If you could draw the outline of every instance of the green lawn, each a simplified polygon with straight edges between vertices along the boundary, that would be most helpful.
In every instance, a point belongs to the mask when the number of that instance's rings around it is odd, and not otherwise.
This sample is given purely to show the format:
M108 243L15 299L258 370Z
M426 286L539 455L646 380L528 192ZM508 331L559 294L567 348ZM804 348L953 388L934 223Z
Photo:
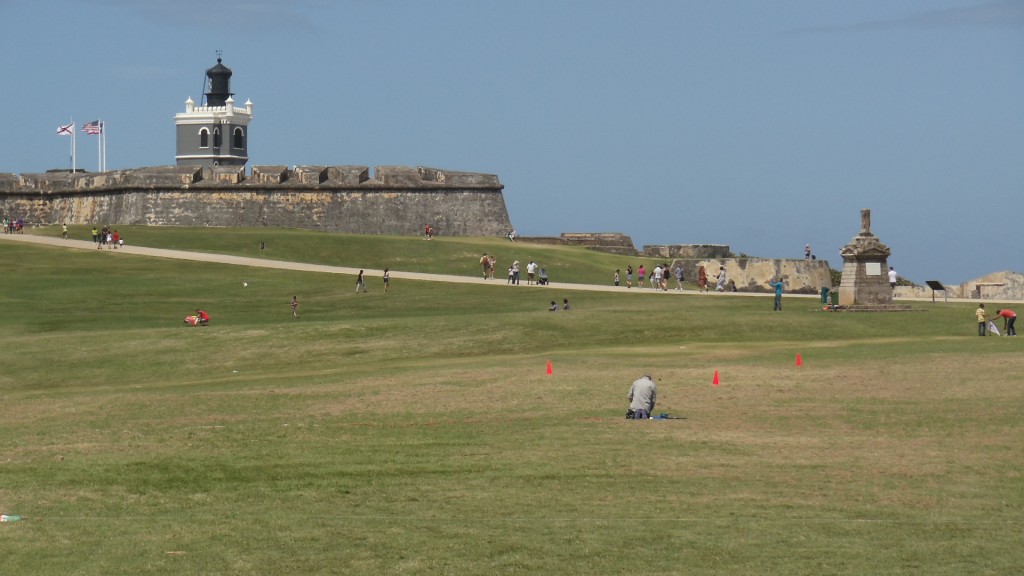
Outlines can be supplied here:
M387 295L374 277L368 294L354 294L352 277L161 260L107 251L78 251L1 242L0 339L0 511L25 517L0 526L4 571L13 574L956 574L1016 574L1024 564L1024 392L1022 340L976 337L972 304L914 304L915 313L824 313L813 299L787 297L785 313L772 313L770 298L695 294L673 297L538 288L396 281ZM124 232L132 244L256 255L259 240L268 244L267 257L372 268L475 274L474 254L521 247L484 239L357 237L290 231L139 229ZM624 258L578 249L530 247L526 256L575 268L581 281L606 282ZM640 422L624 420L629 383L648 370L658 379L660 411L683 419ZM200 305L214 317L208 328L185 328L181 319ZM573 311L546 312L549 299L573 301ZM298 295L300 319L290 318L291 296Z
M118 230L130 245L226 254L308 263L345 266L381 270L385 268L414 272L476 276L480 274L479 260L484 252L496 257L496 276L503 281L514 260L520 261L524 284L526 265L531 259L547 269L555 283L612 284L614 271L619 268L624 286L626 265L636 268L642 263L650 269L665 259L626 257L581 248L520 242L513 243L503 238L436 237L429 241L411 237L331 234L306 230L288 229L176 228L172 227L119 226ZM91 226L69 226L69 238L91 241ZM53 226L36 232L55 237L60 237L60 226Z

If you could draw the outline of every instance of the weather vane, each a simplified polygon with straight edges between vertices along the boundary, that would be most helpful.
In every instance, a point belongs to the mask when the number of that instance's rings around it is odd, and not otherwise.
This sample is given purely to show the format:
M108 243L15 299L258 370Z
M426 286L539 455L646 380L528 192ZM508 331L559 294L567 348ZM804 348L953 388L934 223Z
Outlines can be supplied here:
M218 61L220 61L222 56L222 50L218 49L214 51L216 52L217 57Z

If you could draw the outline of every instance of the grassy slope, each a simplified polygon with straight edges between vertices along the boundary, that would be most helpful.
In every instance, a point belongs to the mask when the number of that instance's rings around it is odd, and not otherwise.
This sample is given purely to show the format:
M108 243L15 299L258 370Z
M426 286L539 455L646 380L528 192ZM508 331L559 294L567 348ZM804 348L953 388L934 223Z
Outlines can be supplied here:
M0 294L3 417L0 421L0 511L31 517L0 529L11 573L459 573L627 573L781 573L1004 574L1024 564L1019 534L1024 496L1020 470L1024 408L1018 340L974 337L973 306L921 304L910 314L827 314L805 299L788 299L786 313L772 313L770 299L694 295L678 298L401 281L385 296L374 278L370 294L353 295L350 277L155 260L115 253L1 244L4 289ZM455 240L357 239L295 233L295 259L381 268L400 254L418 261L394 268L445 272L451 243L468 255L500 247ZM659 379L662 410L686 419L644 423L621 420L629 381L648 369ZM224 253L253 243L249 231L191 231L188 241ZM198 304L212 312L213 326L188 330L179 319ZM578 250L581 269L604 270L606 256ZM544 311L550 298L570 297L577 308L569 313ZM301 319L290 319L288 301L299 295ZM716 369L723 385L709 386Z
M273 229L188 228L128 226L118 228L132 245L228 254L252 257L260 256L259 243L264 242L263 258L381 270L387 267L393 270L475 276L480 272L479 259L484 252L496 257L496 276L504 279L513 260L520 260L524 283L526 263L532 259L549 271L554 283L611 284L615 269L621 269L623 286L627 264L636 268L642 263L651 269L662 261L649 258L630 258L573 247L510 242L501 238L436 237L429 242L408 237L331 234L305 230ZM71 225L68 236L79 239L91 239L89 227ZM38 232L55 237L60 236L60 227L49 227Z

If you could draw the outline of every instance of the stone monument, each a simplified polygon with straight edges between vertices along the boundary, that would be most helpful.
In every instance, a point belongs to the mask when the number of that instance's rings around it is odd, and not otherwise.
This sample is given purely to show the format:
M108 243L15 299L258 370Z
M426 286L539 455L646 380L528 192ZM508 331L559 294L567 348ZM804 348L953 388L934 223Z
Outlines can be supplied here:
M844 306L852 306L887 307L893 305L893 292L888 280L887 257L891 254L891 250L870 232L870 209L861 209L861 232L839 252L844 260L841 283L839 289L839 305Z

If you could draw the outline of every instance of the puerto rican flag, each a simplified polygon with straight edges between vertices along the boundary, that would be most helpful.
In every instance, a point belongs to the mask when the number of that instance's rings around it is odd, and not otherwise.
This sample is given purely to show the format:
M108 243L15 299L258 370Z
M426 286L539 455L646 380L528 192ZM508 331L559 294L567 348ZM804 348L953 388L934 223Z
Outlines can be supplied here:
M57 134L59 135L72 136L74 128L74 123L70 123L66 125L60 125L57 130Z
M103 122L99 120L87 123L82 126L82 131L90 135L95 135L102 134L103 130Z

